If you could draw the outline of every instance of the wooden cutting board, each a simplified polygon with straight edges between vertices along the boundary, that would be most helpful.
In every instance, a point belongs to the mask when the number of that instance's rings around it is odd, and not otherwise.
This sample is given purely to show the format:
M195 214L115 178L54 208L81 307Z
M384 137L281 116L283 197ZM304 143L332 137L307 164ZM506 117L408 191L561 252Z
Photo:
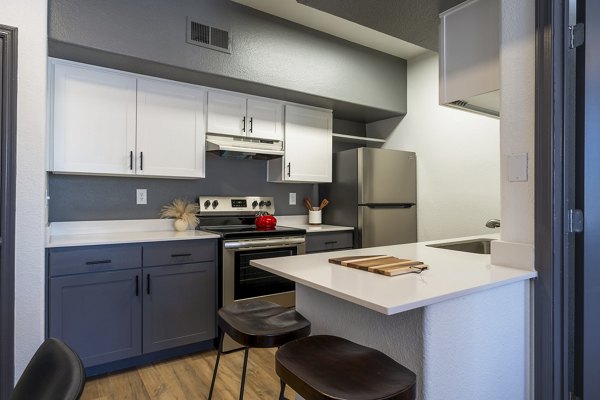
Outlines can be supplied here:
M381 255L366 255L364 256L350 256L334 258L329 259L329 262L347 267L354 268L370 272L389 276L393 276L410 273L419 273L428 268L428 266L422 262L418 261L397 258L397 257Z

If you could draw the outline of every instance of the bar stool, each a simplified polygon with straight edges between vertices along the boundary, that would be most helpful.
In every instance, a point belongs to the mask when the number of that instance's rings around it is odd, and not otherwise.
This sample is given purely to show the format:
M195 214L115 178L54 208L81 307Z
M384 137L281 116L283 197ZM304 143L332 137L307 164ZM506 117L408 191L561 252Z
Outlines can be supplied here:
M258 300L231 304L219 309L217 315L217 321L221 331L217 356L210 389L208 399L211 400L222 350L224 334L226 333L234 340L244 346L244 359L239 400L243 399L246 372L249 348L265 348L278 347L290 341L308 336L310 334L311 326L309 321L296 311L267 301ZM285 391L285 385L282 381L281 392Z
M283 390L285 382L306 400L414 400L416 396L416 375L381 352L335 336L319 335L299 339L281 346L276 353L276 372L282 382ZM279 399L284 399L282 390Z

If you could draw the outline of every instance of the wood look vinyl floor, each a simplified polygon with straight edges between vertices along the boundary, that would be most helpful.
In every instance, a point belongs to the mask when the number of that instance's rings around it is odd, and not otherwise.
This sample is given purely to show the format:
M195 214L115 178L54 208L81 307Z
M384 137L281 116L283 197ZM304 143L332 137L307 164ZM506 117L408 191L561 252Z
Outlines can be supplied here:
M216 350L208 352L191 355L134 369L87 379L81 400L133 400L158 399L162 400L203 399L207 398L216 357ZM274 370L274 359L275 349L260 349L250 348L244 398L248 400L259 399L277 399L279 394L279 379ZM243 363L243 350L222 355L213 396L213 400L231 400L238 399L241 380L241 374ZM288 387L285 394L287 399L295 399L295 392Z

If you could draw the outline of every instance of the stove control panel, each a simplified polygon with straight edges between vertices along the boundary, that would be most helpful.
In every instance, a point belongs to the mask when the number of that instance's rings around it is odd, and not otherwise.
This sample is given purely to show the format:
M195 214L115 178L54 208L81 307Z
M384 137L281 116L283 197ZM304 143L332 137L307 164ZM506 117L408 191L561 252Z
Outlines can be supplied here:
M275 213L274 201L273 197L267 197L249 196L245 197L241 196L199 196L200 215L214 214L231 215L237 214L244 215L253 215L259 212L267 212L272 215Z

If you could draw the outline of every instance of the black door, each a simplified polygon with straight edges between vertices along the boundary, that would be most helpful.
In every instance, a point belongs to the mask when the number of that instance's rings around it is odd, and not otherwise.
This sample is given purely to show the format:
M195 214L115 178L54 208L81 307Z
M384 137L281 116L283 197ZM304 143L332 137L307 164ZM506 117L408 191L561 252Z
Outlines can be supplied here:
M14 165L16 129L16 124L17 34L17 29L0 25L0 399L7 399L13 387L14 365L14 220L14 207L15 169Z
M580 21L585 23L585 41L582 51L578 56L578 64L584 68L578 70L578 92L577 101L578 115L577 150L578 154L577 195L579 206L584 210L584 229L577 239L576 249L575 324L575 394L584 400L600 398L600 24L600 2L596 0L580 0L578 6L578 16Z

